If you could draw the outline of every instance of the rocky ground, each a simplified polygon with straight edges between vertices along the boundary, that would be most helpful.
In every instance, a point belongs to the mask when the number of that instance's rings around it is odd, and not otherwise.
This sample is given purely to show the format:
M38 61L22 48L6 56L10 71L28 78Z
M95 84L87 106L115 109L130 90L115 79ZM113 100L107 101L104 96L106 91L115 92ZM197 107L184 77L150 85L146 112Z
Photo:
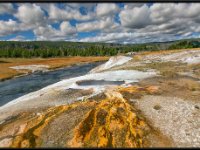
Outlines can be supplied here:
M35 92L29 94L19 98L5 105L0 108L0 147L7 147L81 147L179 147L200 147L200 60L200 50L186 50L188 51L158 52L154 52L146 54L139 53L132 57L118 56L112 58L104 64L94 69L84 76L64 80Z

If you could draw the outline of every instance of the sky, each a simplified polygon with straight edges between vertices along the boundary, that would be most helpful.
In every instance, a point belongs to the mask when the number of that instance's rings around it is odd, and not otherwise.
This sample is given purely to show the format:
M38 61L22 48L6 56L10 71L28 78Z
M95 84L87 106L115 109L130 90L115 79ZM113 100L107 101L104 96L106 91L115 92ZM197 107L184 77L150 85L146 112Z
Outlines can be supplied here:
M200 3L0 3L0 41L64 41L87 42L95 42L118 43L126 44L133 43L161 42L192 38L200 38Z

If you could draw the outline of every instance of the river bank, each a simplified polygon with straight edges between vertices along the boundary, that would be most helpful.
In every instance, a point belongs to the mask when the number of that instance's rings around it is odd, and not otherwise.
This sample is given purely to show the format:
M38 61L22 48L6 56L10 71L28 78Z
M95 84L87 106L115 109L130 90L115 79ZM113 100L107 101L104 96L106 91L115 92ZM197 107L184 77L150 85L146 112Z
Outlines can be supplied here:
M56 68L56 69L43 72L41 71L35 72L28 75L26 75L8 80L7 80L0 82L0 106L7 103L12 100L29 93L42 88L49 85L65 79L82 75L86 74L89 71L93 68L103 63L104 62L94 62L90 63L86 63L76 64L69 66L60 68Z
M92 62L105 61L109 59L109 57L66 57L62 58L45 58L47 59L39 58L26 59L22 58L0 58L0 63L1 67L0 72L0 81L8 80L9 79L20 76L30 74L35 70L33 70L30 68L34 66L32 65L39 66L47 66L47 69L50 70L54 70L56 69L74 65L77 64L90 63ZM15 68L19 66L27 66L23 68L25 69L17 69Z

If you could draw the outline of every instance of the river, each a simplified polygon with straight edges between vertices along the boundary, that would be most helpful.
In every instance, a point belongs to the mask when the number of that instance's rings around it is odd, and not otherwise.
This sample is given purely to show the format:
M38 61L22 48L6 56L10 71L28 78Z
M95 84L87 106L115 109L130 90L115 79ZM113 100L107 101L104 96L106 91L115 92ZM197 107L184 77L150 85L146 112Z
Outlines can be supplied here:
M73 66L46 72L36 72L32 74L15 78L8 80L0 82L0 106L1 106L19 97L34 91L36 91L51 84L55 83L61 80L79 76L83 75L87 73L92 69L97 66L103 63L104 62L97 62L93 63L90 63L86 64L76 65Z

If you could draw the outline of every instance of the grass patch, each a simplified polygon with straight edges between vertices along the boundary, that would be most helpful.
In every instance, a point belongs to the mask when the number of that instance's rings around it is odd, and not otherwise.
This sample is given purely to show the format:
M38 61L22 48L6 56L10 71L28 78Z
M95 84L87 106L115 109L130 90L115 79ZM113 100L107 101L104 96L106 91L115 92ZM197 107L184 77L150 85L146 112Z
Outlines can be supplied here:
M8 61L0 60L0 63L10 63Z
M200 90L200 85L196 82L192 80L186 79L181 79L177 82L177 86L187 89L191 91L195 91Z
M200 50L200 48L189 48L187 49L178 49L164 50L159 50L145 51L140 53L140 55L145 56L143 55L156 54L169 54L183 51L188 50L186 51L195 50Z
M138 55L134 55L133 58L133 60L138 61L142 60L142 56Z
M175 71L169 70L162 70L160 73L160 75L165 76L163 77L173 78L178 76L178 75Z
M178 76L178 72L182 72L187 65L185 64L187 63L181 63L169 61L170 62L162 62L150 63L145 65L146 69L149 68L157 70L160 72L160 76L161 75L168 78L173 78Z

